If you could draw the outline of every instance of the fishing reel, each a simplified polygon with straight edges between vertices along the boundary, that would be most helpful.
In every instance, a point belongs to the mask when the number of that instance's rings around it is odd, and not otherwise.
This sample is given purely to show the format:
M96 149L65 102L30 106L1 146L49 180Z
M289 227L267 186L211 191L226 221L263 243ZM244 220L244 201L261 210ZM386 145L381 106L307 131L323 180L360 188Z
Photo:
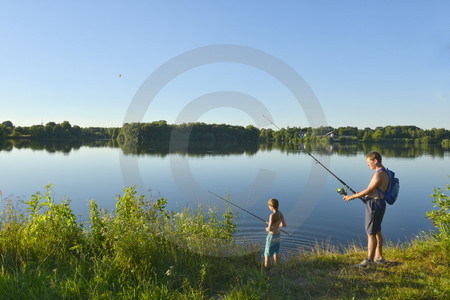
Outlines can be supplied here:
M337 191L338 194L343 195L347 195L346 189L345 191L344 188L338 188Z

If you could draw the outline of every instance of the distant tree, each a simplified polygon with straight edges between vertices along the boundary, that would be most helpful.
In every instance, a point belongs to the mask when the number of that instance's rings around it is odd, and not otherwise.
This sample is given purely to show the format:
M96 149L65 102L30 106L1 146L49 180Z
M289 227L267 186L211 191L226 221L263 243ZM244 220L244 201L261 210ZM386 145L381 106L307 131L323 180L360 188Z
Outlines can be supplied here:
M70 131L70 130L72 127L73 126L69 123L71 122L65 121L62 124L61 122L61 127L62 127L64 131Z
M314 128L312 131L312 135L315 136L323 136L330 132L334 130L334 128L330 126L320 126L322 127Z
M143 125L143 123L125 123L121 129L117 139L119 143L123 144L124 143L138 143L138 144L142 142L141 131L141 129Z
M6 127L11 129L11 131L14 127L13 123L10 121L5 121L1 124L4 125Z
M53 129L56 124L53 122L49 122L51 123L47 123L44 128L44 133L46 138L50 138L53 137Z
M377 127L376 131L374 132L380 131L384 131L384 137L389 138L395 138L397 133L396 128L392 126L388 126L384 127Z
M365 141L371 141L372 139L372 135L373 131L371 130L365 130L363 136L362 140Z
M37 138L44 137L45 135L45 127L42 125L34 125L30 127L30 137Z
M272 133L273 138L276 143L280 143L283 142L284 138L284 135L285 129L281 129L281 130L276 131Z
M436 138L434 139L439 139L439 140L443 138L445 135L446 130L442 128L438 129L437 128L433 128L432 130L431 128L431 137Z
M0 139L2 139L8 136L9 134L8 135L8 130L9 128L2 124L0 124Z
M358 134L358 128L356 127L352 127L348 126L346 127L342 127L338 128L337 133L338 135L343 136L341 135L348 136L357 136Z
M11 134L12 137L20 137L26 135L27 133L26 129L22 127L18 126L14 128Z
M141 128L141 133L142 139L148 142L153 141L169 141L171 130L170 126L168 125L167 125L166 121L155 121L157 122L147 123L143 124Z
M80 126L76 125L74 125L73 127L72 125L70 132L71 136L77 138L81 137L82 133L82 130Z
M71 137L71 134L72 126L68 121L64 121L61 125L63 133L62 132L62 137Z
M260 132L259 129L251 125L247 125L249 126L245 127L245 140L248 142L256 142L258 141Z
M63 127L59 124L56 124L53 128L53 134L52 134L54 138L59 139L63 137L64 135L64 131Z
M260 136L261 140L265 141L267 142L272 140L273 138L273 130L271 129L265 129L265 128L260 130Z
M7 137L11 135L13 130L13 128L3 125L5 124L0 124L0 126L2 129L2 133L3 137Z
M118 136L120 131L120 128L109 128L107 132L108 132L109 137L112 139L117 139Z
M372 139L375 140L380 140L384 138L384 135L382 130L376 130L372 135Z
M425 136L420 139L420 143L425 144L429 144L431 142L431 138L429 136Z

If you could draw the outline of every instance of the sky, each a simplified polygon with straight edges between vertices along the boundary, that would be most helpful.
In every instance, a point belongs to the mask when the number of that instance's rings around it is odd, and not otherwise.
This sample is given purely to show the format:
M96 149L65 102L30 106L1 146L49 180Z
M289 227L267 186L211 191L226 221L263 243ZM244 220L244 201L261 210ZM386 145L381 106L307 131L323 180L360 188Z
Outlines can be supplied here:
M125 122L148 122L164 120L171 124L186 122L222 123L276 129L267 119L280 127L352 126L360 128L394 125L414 125L425 129L450 127L450 1L261 1L138 1L21 1L0 0L0 122L8 120L18 127L66 121L82 127L120 127Z

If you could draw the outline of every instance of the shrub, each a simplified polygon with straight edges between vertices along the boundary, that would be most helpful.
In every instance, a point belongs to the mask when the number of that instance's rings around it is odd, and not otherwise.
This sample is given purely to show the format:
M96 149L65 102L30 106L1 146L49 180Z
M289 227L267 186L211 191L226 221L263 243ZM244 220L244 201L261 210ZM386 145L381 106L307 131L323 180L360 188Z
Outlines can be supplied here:
M429 197L433 197L434 199L433 203L435 203L434 207L439 208L426 213L427 218L431 220L438 231L435 235L436 238L448 240L450 239L450 196L447 194L450 189L450 185L446 185L447 195L444 190L440 188L434 188L434 193Z
M47 185L45 193L36 193L24 202L26 212L18 209L17 203L9 199L0 215L0 294L5 298L50 298L131 298L151 296L158 298L178 299L182 296L198 299L211 289L219 291L227 288L238 274L245 272L242 265L257 266L254 256L243 257L234 241L233 234L236 230L235 215L228 207L222 216L216 208L190 210L186 209L180 212L166 211L166 198L149 201L137 193L134 187L124 189L123 195L118 197L115 211L111 213L99 209L96 202L92 200L89 205L90 214L88 228L83 228L82 223L78 223L71 209L69 199L56 204L51 191L52 185ZM225 258L230 253L235 256ZM15 294L18 289L23 294Z
M82 244L82 226L77 223L76 217L73 213L69 204L69 200L65 200L60 203L55 202L51 192L52 185L47 185L45 195L38 192L30 197L32 198L24 203L28 205L29 213L23 229L23 242L26 249L29 249L31 255L36 255L39 259L44 260L49 257L62 258L79 250Z

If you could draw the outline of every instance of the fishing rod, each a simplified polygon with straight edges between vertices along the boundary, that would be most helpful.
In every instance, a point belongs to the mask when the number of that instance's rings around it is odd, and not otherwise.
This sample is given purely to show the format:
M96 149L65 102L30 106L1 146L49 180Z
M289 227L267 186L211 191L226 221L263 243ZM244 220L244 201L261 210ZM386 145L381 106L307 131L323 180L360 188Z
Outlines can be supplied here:
M208 191L208 192L217 197L238 208L246 212L251 215L267 224L267 221L256 215L245 209L230 201L210 191ZM291 234L287 232L280 228L279 230L284 233L288 235L289 236L291 236Z
M307 151L305 151L308 155L312 157L316 162L317 163L319 164L325 169L332 175L348 189L354 193L356 193L356 191L355 191L350 187L341 179L325 166L309 152Z
M349 190L355 194L357 192L350 187L341 179L325 166L309 152L308 151L304 151L310 156L320 165L332 175ZM339 194L345 195L348 193L341 188L340 188L337 190Z
M264 115L262 115L263 117L273 125L279 130L281 130L279 127L268 118Z
M356 191L355 191L350 187L341 179L325 166L317 159L310 153L308 151L304 151L310 156L319 164L331 174L340 182L349 190L355 194L356 194ZM347 195L347 192L343 189L338 187L337 192L342 195ZM262 116L278 129L281 130L277 125L264 115L262 115ZM364 201L361 197L360 199L364 202Z

